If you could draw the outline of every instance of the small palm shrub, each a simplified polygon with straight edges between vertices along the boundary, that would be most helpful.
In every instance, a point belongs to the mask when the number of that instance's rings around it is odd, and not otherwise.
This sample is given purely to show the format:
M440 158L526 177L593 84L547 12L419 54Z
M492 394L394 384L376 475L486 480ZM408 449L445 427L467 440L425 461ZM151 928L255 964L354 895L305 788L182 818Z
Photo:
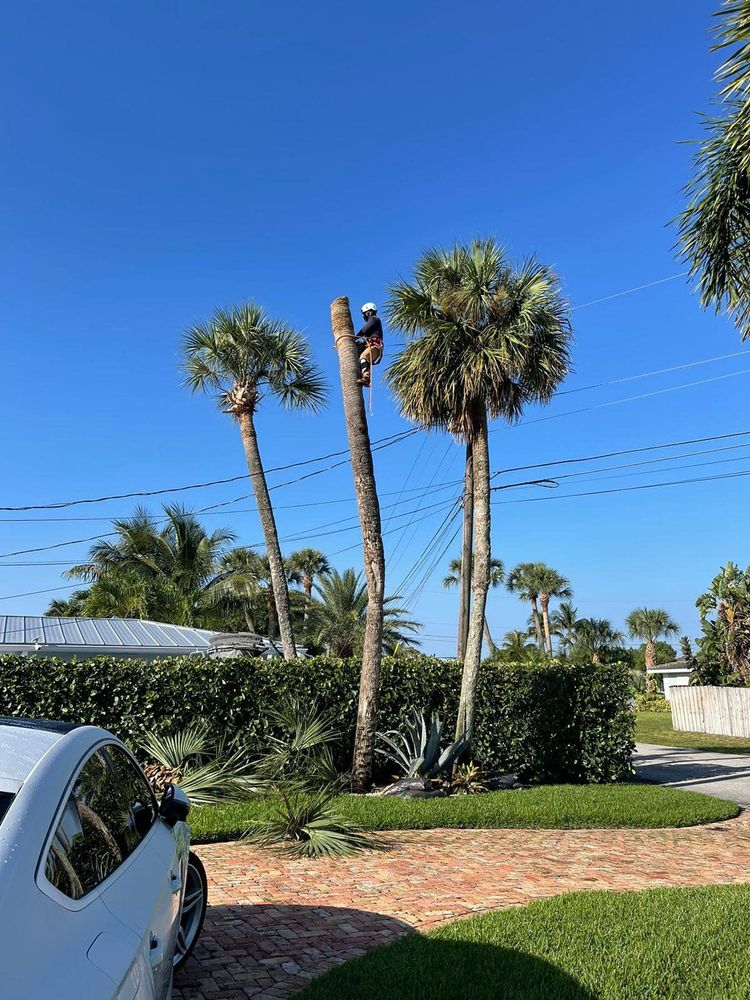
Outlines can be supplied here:
M245 831L244 839L264 847L270 847L296 857L339 857L381 845L355 824L339 815L335 807L335 800L348 782L337 770L332 749L339 736L329 713L323 712L313 703L306 705L295 699L288 699L270 713L270 720L279 735L269 736L268 749L257 761L256 775L274 800L274 816Z
M447 772L469 747L469 741L465 739L458 740L441 749L444 733L444 727L438 714L433 712L428 729L423 711L414 708L406 720L404 733L394 730L377 734L383 746L376 749L379 753L399 769L404 778L420 777L430 779Z
M240 800L258 789L252 777L250 765L242 749L227 747L224 740L212 740L207 723L198 722L186 727L171 736L161 736L152 732L148 733L140 746L147 756L144 772L157 795L162 794L169 783L177 783L195 805L206 805L222 800Z

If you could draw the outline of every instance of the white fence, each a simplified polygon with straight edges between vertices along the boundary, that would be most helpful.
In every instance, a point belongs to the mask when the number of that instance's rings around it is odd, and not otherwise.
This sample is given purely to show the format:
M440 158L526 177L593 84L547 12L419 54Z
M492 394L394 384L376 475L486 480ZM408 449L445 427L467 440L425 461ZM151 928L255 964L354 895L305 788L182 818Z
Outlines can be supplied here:
M750 737L750 688L687 686L676 686L671 689L671 705L673 728L677 730L726 735L740 737Z

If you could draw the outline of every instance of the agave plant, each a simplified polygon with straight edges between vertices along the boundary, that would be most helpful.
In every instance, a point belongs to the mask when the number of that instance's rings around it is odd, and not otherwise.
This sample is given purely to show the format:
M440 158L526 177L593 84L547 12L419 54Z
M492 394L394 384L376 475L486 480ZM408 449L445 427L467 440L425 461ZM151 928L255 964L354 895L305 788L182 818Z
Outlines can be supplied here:
M398 767L406 778L418 777L434 778L450 769L468 748L470 743L469 739L458 739L441 750L444 733L444 727L437 712L432 714L428 728L423 711L414 708L406 721L404 734L394 730L377 734L384 747L377 749L379 753Z
M334 806L338 789L330 786L311 791L306 786L287 781L276 786L275 814L269 819L246 831L243 838L257 845L274 849L295 857L317 858L346 856L367 849L382 849L385 845L339 814Z
M214 740L206 723L197 721L172 735L164 736L149 732L140 746L149 759L143 771L158 794L171 782L178 783L194 805L205 805L229 799L239 800L258 790L258 784L250 774L250 764L243 750L226 746L224 739Z

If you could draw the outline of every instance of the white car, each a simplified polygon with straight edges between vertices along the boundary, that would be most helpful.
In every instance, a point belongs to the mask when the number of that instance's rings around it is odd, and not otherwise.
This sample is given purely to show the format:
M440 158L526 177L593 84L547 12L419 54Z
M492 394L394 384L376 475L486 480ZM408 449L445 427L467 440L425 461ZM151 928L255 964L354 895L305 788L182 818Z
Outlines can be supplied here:
M103 729L42 721L0 718L0 998L9 1000L167 1000L171 996L173 969L187 957L201 931L207 900L206 877L199 859L189 852L188 799L172 784L158 804L137 762L121 742Z

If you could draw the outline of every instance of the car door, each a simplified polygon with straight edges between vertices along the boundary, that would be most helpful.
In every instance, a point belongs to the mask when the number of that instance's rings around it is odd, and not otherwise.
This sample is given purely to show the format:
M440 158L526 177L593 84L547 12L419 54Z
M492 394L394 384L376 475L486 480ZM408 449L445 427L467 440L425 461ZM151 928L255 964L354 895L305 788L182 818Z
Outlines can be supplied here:
M139 767L122 746L111 744L104 748L111 774L120 823L117 839L132 855L120 878L113 879L103 887L102 898L108 909L138 936L144 965L150 970L155 1000L162 1000L168 996L172 977L172 966L183 891L184 869L172 831L159 817L156 802L150 788Z

